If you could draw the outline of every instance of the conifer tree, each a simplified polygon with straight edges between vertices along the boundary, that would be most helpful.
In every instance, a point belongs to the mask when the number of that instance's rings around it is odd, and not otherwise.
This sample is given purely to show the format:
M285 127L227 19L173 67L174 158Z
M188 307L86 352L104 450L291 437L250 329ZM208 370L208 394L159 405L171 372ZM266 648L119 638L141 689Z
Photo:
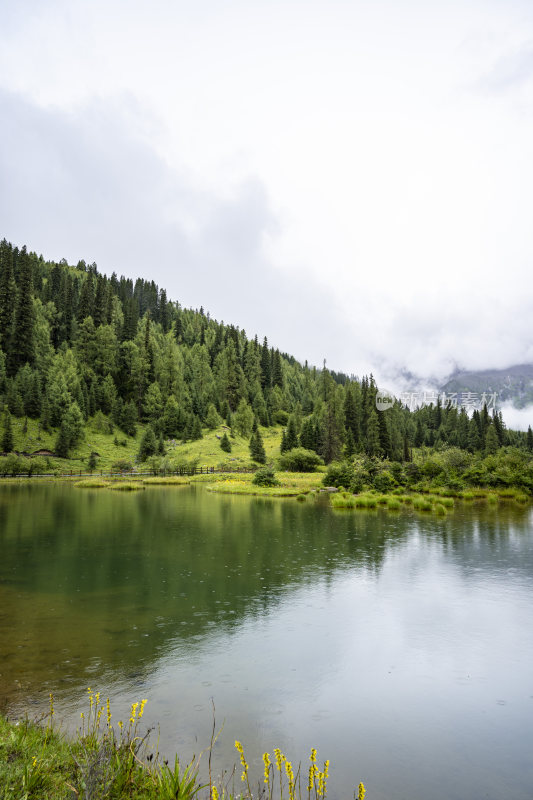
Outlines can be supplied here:
M94 284L93 273L89 271L82 285L78 303L77 316L78 321L82 321L89 316L93 317L94 309Z
M193 415L192 425L191 429L190 438L193 440L198 440L203 438L202 428L200 419L198 415Z
M272 386L277 386L283 389L283 374L281 361L281 357L278 348L274 352L272 364Z
M18 287L9 363L11 368L9 374L14 375L20 367L27 363L32 365L35 357L34 332L33 285L33 272L30 258L24 245L18 259Z
M12 451L14 447L14 441L11 416L7 409L4 414L3 427L3 433L0 448L2 451L7 453Z
M263 464L266 463L266 454L262 438L258 427L251 435L249 448L251 457L255 462Z
M209 403L206 419L206 426L212 430L217 428L221 423L221 419L213 403Z
M263 388L270 388L271 384L271 364L270 351L268 345L267 337L264 338L261 354L261 384Z
M148 457L157 454L158 444L152 427L148 425L144 432L139 446L138 457L139 462L144 462Z
M526 441L527 449L531 452L533 452L533 432L530 425L529 427L528 425L528 429L526 437Z
M381 452L380 445L380 432L378 414L375 408L372 408L369 414L368 418L366 442L366 451L369 456L379 456Z
M353 435L351 428L348 428L346 436L345 449L345 457L350 458L355 454L356 450L355 443Z
M485 436L485 454L490 455L496 453L498 449L499 445L498 437L495 428L494 424L489 424Z
M97 278L94 304L93 317L94 323L96 327L107 323L108 293L107 280L104 275L99 274Z
M135 436L136 431L137 411L135 404L132 400L123 405L119 426L125 433L131 436Z
M475 452L481 449L482 445L482 441L480 433L479 426L476 416L475 410L472 417L469 422L468 435L468 448L471 452Z
M159 321L165 334L169 331L170 327L170 322L166 291L161 288L159 298Z
M224 434L220 442L220 446L222 450L229 453L232 450L231 443L228 437L226 432L224 432Z
M290 450L294 448L298 447L298 435L295 420L293 414L289 419L287 427L285 433L285 444L286 450Z
M4 238L0 244L0 344L6 352L10 342L14 319L16 292L16 287L13 269L13 259L12 248Z
M387 423L386 411L378 411L379 438L380 444L380 449L384 457L390 459L392 455L391 439L390 436Z

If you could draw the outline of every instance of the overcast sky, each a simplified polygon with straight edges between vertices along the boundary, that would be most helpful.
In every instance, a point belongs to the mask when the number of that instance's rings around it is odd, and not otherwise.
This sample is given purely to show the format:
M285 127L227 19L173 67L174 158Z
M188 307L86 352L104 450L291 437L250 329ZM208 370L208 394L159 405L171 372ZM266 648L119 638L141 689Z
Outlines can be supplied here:
M473 369L532 362L533 174L533 2L526 0L238 0L0 0L0 236L57 260L97 262L100 271L153 279L183 305L204 308L304 360L359 375L371 370L389 384L396 370L406 369L422 377L445 377L457 366Z

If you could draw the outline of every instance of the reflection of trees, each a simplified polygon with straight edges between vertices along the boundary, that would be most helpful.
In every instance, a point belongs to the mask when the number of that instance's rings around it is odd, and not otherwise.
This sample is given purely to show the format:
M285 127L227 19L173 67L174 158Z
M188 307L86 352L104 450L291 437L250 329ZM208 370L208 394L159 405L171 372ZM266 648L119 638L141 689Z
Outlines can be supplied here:
M495 540L505 543L506 531L527 529L523 514L510 517L471 512L441 520L375 512L335 513L325 503L211 495L200 487L151 488L135 494L80 490L64 485L27 484L0 488L0 506L2 559L0 563L0 640L5 662L0 695L13 685L15 677L30 686L47 684L57 688L64 681L79 682L88 666L94 668L93 684L105 671L117 677L146 671L171 648L194 649L198 640L211 631L230 630L244 619L269 612L283 595L318 580L331 580L338 571L356 568L378 571L389 548L415 526L453 550L459 551L470 541L486 540L488 555Z

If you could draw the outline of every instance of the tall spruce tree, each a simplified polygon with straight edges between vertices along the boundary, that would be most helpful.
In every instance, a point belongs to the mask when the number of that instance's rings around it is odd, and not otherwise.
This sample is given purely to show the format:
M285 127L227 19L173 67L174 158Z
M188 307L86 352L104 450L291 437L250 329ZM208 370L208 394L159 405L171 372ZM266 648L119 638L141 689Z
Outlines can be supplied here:
M13 268L13 255L11 246L4 238L0 244L0 344L6 352L10 342L14 319L16 292L16 287Z
M249 448L251 457L255 462L262 464L266 463L266 454L262 438L258 427L251 435Z
M11 416L7 409L4 414L3 425L3 432L2 439L0 445L1 450L7 453L12 451L14 446L14 441Z
M33 284L33 271L31 261L24 245L18 259L18 287L13 330L9 361L10 367L10 374L14 375L20 367L27 363L32 365L35 358L34 329Z

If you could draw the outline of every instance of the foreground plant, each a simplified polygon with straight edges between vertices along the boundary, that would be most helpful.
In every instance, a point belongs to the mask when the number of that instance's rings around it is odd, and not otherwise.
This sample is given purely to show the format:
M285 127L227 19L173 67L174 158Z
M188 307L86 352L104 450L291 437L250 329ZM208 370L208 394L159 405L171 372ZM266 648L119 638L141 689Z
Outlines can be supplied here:
M218 784L211 777L211 753L218 736L213 733L209 748L209 782L202 783L199 776L199 758L182 767L176 755L173 767L165 760L161 761L159 752L149 752L149 729L144 735L139 731L147 699L132 703L128 718L113 725L110 699L101 697L101 693L87 688L88 709L80 713L81 725L73 742L54 729L55 718L54 697L50 694L49 710L40 725L26 721L10 724L0 716L0 800L133 800L195 800L205 790L205 800L251 800L255 797L280 800L326 800L329 760L318 768L316 748L311 750L307 774L303 777L300 763L295 771L292 764L278 747L263 756L263 783L258 786L257 793L252 791L249 769L242 743L234 742L241 762L243 790L238 791L222 778ZM361 783L353 798L364 800L366 787ZM229 779L236 774L234 767Z

